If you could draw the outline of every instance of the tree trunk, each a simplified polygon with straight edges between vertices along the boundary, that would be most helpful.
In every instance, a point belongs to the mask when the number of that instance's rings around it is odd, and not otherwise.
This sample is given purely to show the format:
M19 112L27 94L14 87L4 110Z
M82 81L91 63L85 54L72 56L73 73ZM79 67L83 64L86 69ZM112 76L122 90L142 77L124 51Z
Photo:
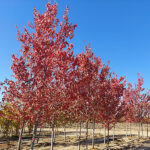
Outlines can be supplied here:
M55 144L56 132L56 128L54 126L54 130L53 139L53 146Z
M21 129L19 136L19 138L17 150L21 150L22 137L25 126L25 123L24 125Z
M108 127L107 132L108 130L107 135L107 149L109 149L109 125L108 123Z
M26 130L24 126L23 133L26 133Z
M78 150L80 150L80 145L81 133L81 120L80 122L80 128L78 141Z
M29 150L33 150L34 148L35 140L37 132L38 122L38 118L35 123L33 134L31 146L31 149Z
M113 142L115 138L115 125L114 123L113 132Z
M37 144L38 144L40 136L40 135L42 128L40 126L40 129L37 140Z
M101 133L101 123L99 129L100 135Z
M78 139L78 122L76 125L76 135Z
M140 138L140 125L141 123L139 121L139 125L138 134L138 138Z
M95 134L94 136L95 130L95 121L93 122L93 126L92 139L92 147L94 150L94 140Z
M86 149L84 150L88 150L88 120L86 123Z
M9 146L10 141L9 140L9 135L7 134L9 134L7 130L6 135L7 146Z
M148 136L148 121L147 123L147 138Z
M126 121L126 138L128 135L127 136L128 129L128 125Z
M141 123L141 124L142 136L143 138L143 123Z
M106 127L104 127L104 144L106 144Z
M64 140L66 143L66 127L64 125Z
M130 136L132 136L131 129L131 121L130 124Z
M52 122L52 126L51 139L51 150L53 150L53 146L54 138L54 124Z
M11 129L11 136L13 136L13 126Z

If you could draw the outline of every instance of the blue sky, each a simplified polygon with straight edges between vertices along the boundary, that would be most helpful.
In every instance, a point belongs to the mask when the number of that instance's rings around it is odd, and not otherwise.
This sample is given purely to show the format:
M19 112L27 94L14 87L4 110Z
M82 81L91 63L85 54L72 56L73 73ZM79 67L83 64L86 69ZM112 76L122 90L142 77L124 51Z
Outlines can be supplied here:
M57 0L58 6L58 17L62 16L66 5L68 5L70 10L69 15L70 21L74 24L76 23L78 26L75 31L75 35L73 40L74 46L74 50L76 54L81 52L86 44L90 43L93 51L95 55L100 57L106 63L109 59L110 61L111 70L121 75L126 77L129 82L133 83L137 81L137 73L143 74L144 80L144 87L149 89L150 85L150 72L149 68L150 64L150 1L148 0ZM2 81L6 78L10 78L12 72L10 68L11 66L11 54L13 53L17 54L20 48L20 43L15 39L17 38L16 25L17 25L21 31L23 27L27 25L28 21L33 21L33 8L35 7L42 13L45 9L45 5L49 0L2 0L0 2L0 19L1 17L0 26L0 81Z

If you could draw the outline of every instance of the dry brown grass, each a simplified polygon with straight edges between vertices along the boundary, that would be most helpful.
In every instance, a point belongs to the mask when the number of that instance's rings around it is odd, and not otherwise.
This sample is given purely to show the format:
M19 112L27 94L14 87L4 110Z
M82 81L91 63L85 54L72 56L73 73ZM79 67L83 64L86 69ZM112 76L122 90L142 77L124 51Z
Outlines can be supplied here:
M137 132L138 126L134 124L134 126L132 126L132 134L135 134L132 136L125 137L126 130L125 129L125 124L119 124L116 126L115 133L115 139L113 142L112 137L113 130L111 131L110 132L110 138L109 149L112 150L117 150L126 149L130 150L139 149L143 147L146 149L147 147L147 150L150 149L150 139L145 137L138 139L137 136ZM63 128L59 128L56 137L54 146L54 150L77 150L78 148L78 139L76 133L76 129L74 128L66 128L66 133L67 133L66 137L66 141L64 141ZM95 131L95 149L92 149L91 139L92 137L92 129L89 129L89 150L105 150L107 145L103 143L103 136L104 130L102 129L97 128ZM50 135L50 129L43 129L43 131L40 137L38 145L35 141L35 150L49 150L50 148L50 140L51 142ZM17 149L17 140L13 139L11 139L9 145L8 145L4 139L1 139L0 142L0 150L13 150ZM27 138L27 132L24 136L22 144L22 150L30 150L31 138L29 135ZM81 150L84 150L85 148L85 138L84 140L85 134L85 129L82 129L81 146ZM144 135L146 135L146 128L144 128L143 136ZM128 133L129 135L129 130Z

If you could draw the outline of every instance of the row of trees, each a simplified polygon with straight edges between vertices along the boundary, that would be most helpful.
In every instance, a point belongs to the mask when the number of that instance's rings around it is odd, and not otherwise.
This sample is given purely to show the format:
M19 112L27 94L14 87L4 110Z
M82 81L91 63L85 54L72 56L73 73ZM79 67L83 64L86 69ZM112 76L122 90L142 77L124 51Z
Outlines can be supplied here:
M5 110L6 105L11 113L5 114L5 117L18 123L20 128L20 134L18 146L18 150L20 149L21 142L23 131L23 129L27 123L34 125L33 135L31 147L31 150L33 150L38 126L42 126L44 124L50 124L52 128L52 139L53 139L54 127L61 121L65 124L68 122L77 123L86 122L86 149L88 149L88 123L93 121L93 125L100 122L108 129L108 137L110 128L116 124L122 117L125 121L132 122L137 122L141 123L145 118L149 122L149 93L144 93L144 89L142 88L143 82L143 78L138 75L138 83L133 87L130 83L126 86L127 83L124 77L119 77L114 73L110 71L109 62L108 64L104 64L101 59L93 54L89 45L85 47L85 51L75 55L73 53L73 44L70 42L74 35L74 31L77 25L69 24L68 14L68 8L66 8L63 18L61 22L56 18L57 12L57 4L52 4L48 3L46 6L46 10L42 15L34 8L34 25L29 23L30 29L24 28L24 33L20 33L18 29L18 39L22 45L19 56L12 55L12 64L11 68L13 72L14 80L8 80L8 79L1 83L3 97L1 104L1 110ZM51 150L53 149L53 141L51 139ZM4 113L1 112L2 117Z

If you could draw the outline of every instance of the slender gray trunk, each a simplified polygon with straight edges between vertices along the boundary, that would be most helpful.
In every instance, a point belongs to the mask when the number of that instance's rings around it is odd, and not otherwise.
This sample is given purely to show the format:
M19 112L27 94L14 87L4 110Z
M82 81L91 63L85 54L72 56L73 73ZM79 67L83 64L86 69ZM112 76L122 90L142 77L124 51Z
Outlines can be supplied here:
M64 140L66 143L66 127L64 125Z
M25 128L24 126L23 133L27 132L26 131ZM25 125L26 127L26 124Z
M141 123L141 124L142 136L143 138L143 123Z
M101 123L99 127L99 132L101 136Z
M11 129L11 136L13 136L13 126Z
M148 121L147 123L147 138L148 136Z
M140 138L140 129L141 123L139 121L139 125L138 134L138 138Z
M86 146L85 150L88 150L88 120L86 123Z
M79 132L78 143L78 150L80 150L80 145L81 133L81 121L80 122L80 126L79 124L80 128L79 130L80 130Z
M21 150L22 137L25 125L21 128L21 129L19 137L18 145L17 150Z
M53 140L54 145L55 144L56 132L56 128L54 126L54 133L53 137L54 135Z
M115 138L115 125L114 123L113 132L113 142Z
M78 139L78 122L76 125L76 135Z
M82 122L80 120L80 133L79 134L81 138L81 124Z
M104 144L106 144L106 127L104 127Z
M31 149L29 150L33 150L34 148L35 140L37 132L38 122L38 118L37 118L34 126L33 137L32 138Z
M54 142L55 144L55 140L57 136L57 129L55 125L54 130Z
M40 129L37 140L37 144L38 144L40 136L40 135L42 128L40 126Z
M95 131L95 121L93 122L93 126L92 139L92 147L94 150L94 144L96 143L94 143Z
M54 124L52 122L52 126L51 139L51 150L53 150L53 146L54 138Z
M128 136L127 131L128 133L128 125L126 121L126 138Z
M105 149L109 149L109 124L108 127L107 132L108 130L107 135L107 148Z
M131 124L131 121L130 124L130 136L132 136Z

